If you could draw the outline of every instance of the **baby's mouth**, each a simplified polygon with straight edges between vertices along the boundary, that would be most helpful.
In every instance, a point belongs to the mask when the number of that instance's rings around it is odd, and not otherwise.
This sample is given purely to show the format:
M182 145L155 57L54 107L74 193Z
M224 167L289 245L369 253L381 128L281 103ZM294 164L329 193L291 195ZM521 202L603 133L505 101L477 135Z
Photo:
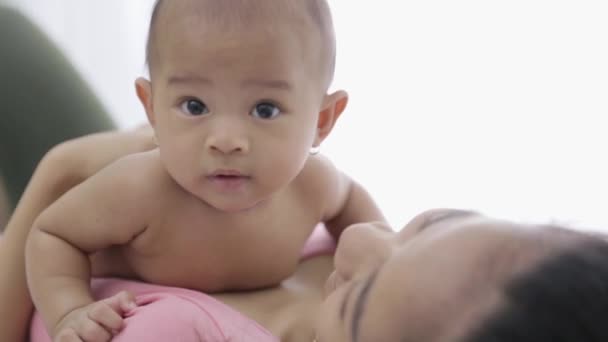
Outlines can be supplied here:
M217 174L208 177L210 180L220 182L237 182L246 181L250 179L250 177L245 175L231 175L221 174Z
M235 191L242 188L249 181L251 177L242 173L238 171L228 170L221 170L208 175L207 179L217 186L220 191Z
M246 176L234 175L220 175L222 174L213 176L212 177L222 180L232 180L244 178L248 178Z
M217 170L215 171L209 175L209 177L214 178L228 179L249 178L249 177L237 170Z

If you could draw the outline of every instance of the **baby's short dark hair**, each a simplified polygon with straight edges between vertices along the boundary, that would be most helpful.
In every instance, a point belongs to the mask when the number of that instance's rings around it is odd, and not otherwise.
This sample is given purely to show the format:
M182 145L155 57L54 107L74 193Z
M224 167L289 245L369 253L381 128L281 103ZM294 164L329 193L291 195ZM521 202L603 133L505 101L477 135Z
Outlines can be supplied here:
M206 5L205 10L214 13L210 16L217 20L221 20L222 15L228 15L246 20L251 17L269 14L265 13L269 8L268 3L274 4L279 4L282 6L275 6L280 12L280 8L289 8L297 10L305 9L306 13L319 31L321 39L321 46L318 48L322 56L321 60L323 64L321 70L327 76L325 81L327 88L332 81L335 68L336 52L335 36L330 8L326 0L197 0ZM146 61L151 73L155 58L156 46L156 33L158 20L163 7L168 3L172 1L184 1L182 0L157 0L153 8L149 28L148 38L146 46ZM266 4L262 7L260 4Z

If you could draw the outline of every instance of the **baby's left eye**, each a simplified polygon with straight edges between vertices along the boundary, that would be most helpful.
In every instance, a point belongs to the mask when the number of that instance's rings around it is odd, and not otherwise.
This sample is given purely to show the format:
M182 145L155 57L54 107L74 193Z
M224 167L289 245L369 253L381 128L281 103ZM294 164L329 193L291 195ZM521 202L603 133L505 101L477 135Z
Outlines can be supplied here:
M251 113L254 117L257 117L263 119L272 119L276 118L280 113L281 115L281 110L275 105L271 103L267 102L263 102L256 105L253 109Z
M209 113L209 110L206 104L199 100L195 99L191 99L185 101L181 103L180 108L184 114L191 116L199 116L204 115Z

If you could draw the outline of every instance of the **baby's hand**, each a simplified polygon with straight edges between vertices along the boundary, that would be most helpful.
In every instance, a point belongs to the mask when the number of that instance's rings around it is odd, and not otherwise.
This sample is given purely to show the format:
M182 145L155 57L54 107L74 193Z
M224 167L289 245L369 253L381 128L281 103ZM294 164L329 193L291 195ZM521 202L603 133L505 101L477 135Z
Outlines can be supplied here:
M55 333L54 342L104 342L111 341L114 335L118 334L123 327L123 315L136 307L133 295L127 292L123 291L111 297L85 306L74 310L65 316L59 323L55 329Z

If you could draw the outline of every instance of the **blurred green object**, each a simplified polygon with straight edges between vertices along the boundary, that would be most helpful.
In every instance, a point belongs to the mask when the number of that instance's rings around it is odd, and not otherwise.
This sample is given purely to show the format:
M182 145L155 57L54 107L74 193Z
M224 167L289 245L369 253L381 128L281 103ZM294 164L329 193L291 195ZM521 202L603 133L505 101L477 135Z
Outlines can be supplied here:
M15 206L41 157L52 147L63 141L94 132L114 129L115 125L105 109L89 87L61 52L38 27L15 9L0 5L0 175L8 194L10 210Z

